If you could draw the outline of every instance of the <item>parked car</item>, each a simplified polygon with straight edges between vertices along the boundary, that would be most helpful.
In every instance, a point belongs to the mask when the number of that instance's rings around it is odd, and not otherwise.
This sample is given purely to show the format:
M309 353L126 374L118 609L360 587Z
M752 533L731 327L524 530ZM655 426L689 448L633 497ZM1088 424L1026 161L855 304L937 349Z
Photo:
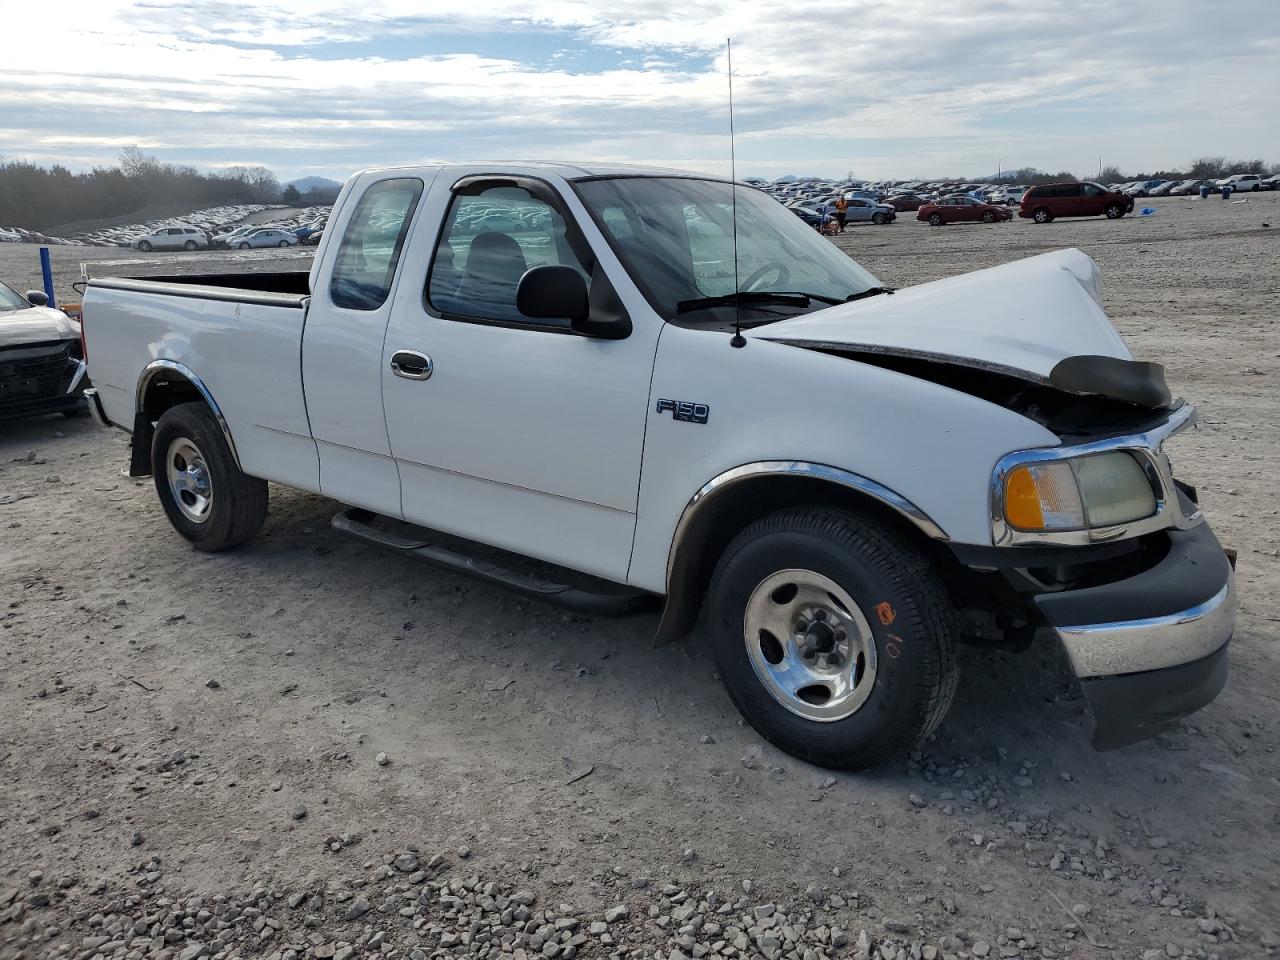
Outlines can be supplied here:
M132 244L139 250L144 252L153 250L172 249L184 249L190 251L210 247L209 238L205 231L189 226L163 228L135 239Z
M4 228L0 228L0 242L22 242L23 238L22 235L15 231Z
M969 196L953 195L922 205L917 212L917 220L936 226L959 222L980 222L991 223L1007 221L1012 218L1011 212L1005 207L983 202Z
M809 226L816 228L821 228L828 218L828 215L811 206L799 204L787 208Z
M892 222L896 219L897 211L891 204L881 203L866 199L855 198L847 200L846 222L869 222L879 225L884 225Z
M258 229L262 228L258 225L245 225L214 236L213 243L215 247L226 249L232 247L242 238Z
M1264 190L1275 190L1280 189L1280 175L1273 175L1261 181L1260 188Z
M1219 179L1216 184L1220 191L1225 187L1230 187L1233 192L1251 192L1261 189L1262 176L1255 174L1239 174Z
M1179 185L1180 181L1166 181L1149 190L1147 195L1151 197L1158 197L1170 195L1173 189Z
M660 638L683 637L703 613L718 673L747 721L780 748L827 767L865 767L913 749L938 727L957 688L960 609L982 616L1017 648L1039 627L1055 633L1094 713L1094 744L1105 748L1152 735L1211 700L1224 685L1235 610L1232 565L1197 508L1194 488L1175 480L1165 443L1194 421L1194 407L1172 397L1159 364L1137 362L1104 313L1097 265L1069 249L894 292L759 191L737 188L735 212L748 240L733 269L729 181L608 166L493 163L365 170L348 183L332 216L336 236L306 273L90 280L83 311L95 417L132 432L130 474L150 477L174 530L201 551L227 550L253 538L266 517L270 480L349 504L333 520L343 534L594 615L625 612L665 597ZM475 204L540 209L549 226L541 231L453 233ZM692 237L684 225L692 216L720 226L719 237ZM337 563L325 587L341 590L344 573Z
M914 212L923 204L927 202L926 198L918 194L909 193L892 195L886 198L885 203L891 206L898 212Z
M1013 206L1019 203L1026 188L1018 186L1008 186L997 189L988 196L988 202L1002 204L1009 206Z
M298 245L299 239L291 233L285 230L277 228L260 228L243 235L230 242L231 247L242 250L254 248L275 247L285 247Z
M1129 196L1138 198L1150 196L1152 191L1168 181L1161 179L1151 179L1143 181L1139 181L1129 186L1125 191Z
M1032 219L1038 223L1047 223L1058 217L1106 216L1111 219L1118 219L1134 209L1134 197L1111 191L1094 182L1065 182L1031 187L1024 195L1020 203L1019 217Z
M49 307L47 297L43 292L31 291L24 296L0 281L0 420L57 412L74 415L83 411L83 392L87 384L79 324L60 311Z
M1178 196L1198 194L1201 184L1213 185L1215 181L1195 179L1193 178L1180 181L1173 186L1169 191L1169 196Z

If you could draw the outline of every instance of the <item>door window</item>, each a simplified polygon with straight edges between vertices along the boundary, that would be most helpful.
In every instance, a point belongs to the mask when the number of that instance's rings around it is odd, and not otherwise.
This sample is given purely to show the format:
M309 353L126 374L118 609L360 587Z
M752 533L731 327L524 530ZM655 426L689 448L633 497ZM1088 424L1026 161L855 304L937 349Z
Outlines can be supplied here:
M1085 184L1083 188L1084 195L1088 197L1097 197L1102 196L1105 192L1101 187L1094 184Z
M347 226L338 252L330 286L330 296L335 306L361 310L374 310L381 306L389 295L408 230L423 188L423 181L416 179L383 180L370 186L361 197Z
M528 270L545 265L571 266L590 278L587 247L559 210L526 187L506 182L479 183L463 188L454 197L437 246L427 286L427 300L435 310L452 317L541 326L564 326L553 321L525 317L516 307L516 292L520 280Z

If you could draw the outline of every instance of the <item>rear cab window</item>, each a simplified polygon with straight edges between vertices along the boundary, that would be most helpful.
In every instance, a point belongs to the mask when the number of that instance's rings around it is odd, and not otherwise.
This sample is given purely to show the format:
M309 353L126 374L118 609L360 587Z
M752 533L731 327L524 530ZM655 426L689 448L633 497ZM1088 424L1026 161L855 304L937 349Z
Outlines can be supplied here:
M329 290L333 305L350 309L375 310L382 306L390 292L409 227L424 188L423 182L415 177L380 181L370 186L361 197L347 225L337 253Z

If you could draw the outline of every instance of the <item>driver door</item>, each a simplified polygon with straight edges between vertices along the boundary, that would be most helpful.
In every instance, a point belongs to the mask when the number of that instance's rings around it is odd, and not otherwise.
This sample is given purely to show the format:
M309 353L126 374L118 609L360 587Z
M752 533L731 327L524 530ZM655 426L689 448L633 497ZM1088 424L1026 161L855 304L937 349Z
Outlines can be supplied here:
M488 176L483 169L445 168L427 198L421 222L433 235L417 239L396 297L383 348L383 395L388 436L400 477L403 516L411 522L620 582L626 579L634 527L650 379L661 321L646 307L569 186L546 176ZM579 335L563 323L526 318L515 305L520 276L535 266L569 265L591 278L593 304L598 283L630 297L631 334L624 339L608 340ZM404 357L422 357L406 370Z

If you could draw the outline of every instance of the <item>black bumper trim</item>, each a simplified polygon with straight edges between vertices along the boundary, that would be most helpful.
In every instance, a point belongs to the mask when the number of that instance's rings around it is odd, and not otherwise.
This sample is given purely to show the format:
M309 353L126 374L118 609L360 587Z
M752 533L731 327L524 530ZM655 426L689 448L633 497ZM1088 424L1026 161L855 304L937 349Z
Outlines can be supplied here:
M1165 669L1081 680L1081 686L1094 718L1093 746L1099 750L1110 750L1144 740L1166 730L1178 720L1210 703L1224 687L1228 672L1228 641L1216 651L1198 660Z

